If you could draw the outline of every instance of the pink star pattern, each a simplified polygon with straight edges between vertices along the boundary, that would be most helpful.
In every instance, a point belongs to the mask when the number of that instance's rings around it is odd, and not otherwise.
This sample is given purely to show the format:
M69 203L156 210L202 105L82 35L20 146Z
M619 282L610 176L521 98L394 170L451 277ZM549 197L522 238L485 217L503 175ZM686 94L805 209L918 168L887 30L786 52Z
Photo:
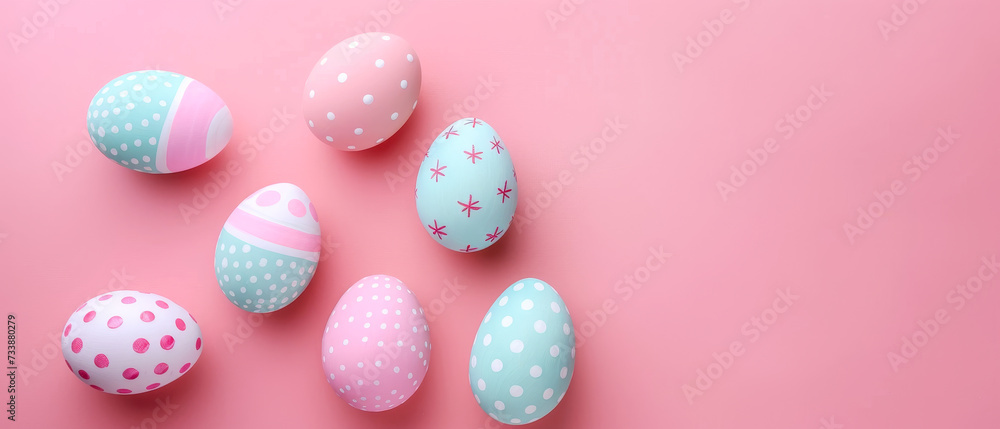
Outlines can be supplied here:
M492 141L489 142L492 144L491 150L496 149L496 150L499 156L500 152L500 151L504 149L502 145L501 144L502 142L495 136Z
M466 245L468 246L464 249L460 249L460 251L467 253L471 252L472 251L478 250L478 248L473 247L470 245Z
M461 201L457 202L463 207L461 212L467 212L467 218L471 217L471 213L475 210L479 210L483 207L479 207L475 206L481 201L473 201L470 193L468 204Z
M471 124L473 129L478 124L482 124L482 121L480 121L476 118L472 118L471 120L467 120L464 124L465 125L469 125Z
M475 149L474 145L472 145L471 153L470 151L464 151L464 153L468 155L466 159L471 159L473 164L475 164L476 159L482 159L482 157L478 156L484 152L476 152Z
M445 134L444 136L446 140L452 135L458 136L459 134L453 130L454 128L453 126L449 128L449 129Z
M506 198L512 198L507 194L513 190L508 188L508 181L505 181L503 189L497 187L498 191L496 195L501 195L502 197L502 203L505 203Z
M429 225L426 225L433 230L431 233L433 235L437 235L438 240L443 239L442 235L449 235L445 232L443 232L443 229L447 227L444 225L438 226L437 222L438 221L434 220L434 224L433 226Z
M493 242L501 236L504 231L505 230L500 230L499 227L496 227L494 232L492 233L487 233L487 238L484 240L492 243Z
M439 161L440 160L436 161L436 168L429 168L432 172L432 178L436 181L434 182L438 182L438 178L439 176L443 177L445 176L442 171L444 169L448 167L446 166L441 166Z

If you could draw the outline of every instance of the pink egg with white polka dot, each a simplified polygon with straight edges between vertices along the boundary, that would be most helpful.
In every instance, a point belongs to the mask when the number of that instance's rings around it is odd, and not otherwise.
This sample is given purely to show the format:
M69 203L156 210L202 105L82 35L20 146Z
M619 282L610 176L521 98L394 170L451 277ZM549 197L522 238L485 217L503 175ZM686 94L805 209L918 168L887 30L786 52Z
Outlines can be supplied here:
M342 296L328 320L322 340L322 360L326 380L343 400L353 407L365 411L378 412L395 408L410 398L420 386L428 368L431 347L428 327L424 312L415 295L397 278L385 275L375 275L363 278L348 289Z
M90 299L73 312L63 330L61 344L64 357L69 368L79 380L96 390L114 394L136 394L154 390L171 382L188 372L198 359L202 351L202 333L197 323L187 311L169 299L155 294L121 289Z
M341 150L363 150L381 143L397 132L410 116L416 106L421 84L421 72L419 59L410 44L400 36L386 33L363 33L343 40L324 54L314 67L306 81L304 96L303 113L311 132L322 141Z

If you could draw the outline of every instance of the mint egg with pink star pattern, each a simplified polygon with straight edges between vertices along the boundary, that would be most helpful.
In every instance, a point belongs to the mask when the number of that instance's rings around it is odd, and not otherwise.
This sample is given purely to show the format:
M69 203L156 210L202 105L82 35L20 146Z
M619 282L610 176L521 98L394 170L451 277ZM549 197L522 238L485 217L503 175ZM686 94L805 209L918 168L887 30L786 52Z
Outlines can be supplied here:
M291 183L279 183L264 187L242 201L225 222L216 244L214 265L217 281L224 295L231 303L244 310L256 313L266 313L276 311L287 306L302 294L312 279L318 264L321 249L320 226L316 208L302 189Z
M71 314L61 333L61 345L65 362L76 378L94 390L112 394L127 395L142 393L160 388L174 381L190 370L202 353L203 341L199 325L190 313L175 302L160 295L129 290L119 290L97 296L85 302Z
M409 42L395 34L373 32L355 35L339 42L321 56L306 79L303 97L303 115L309 130L321 141L337 149L348 151L364 150L380 144L395 134L410 117L416 107L421 85L421 70L419 58Z
M87 114L87 130L95 146L107 157L119 165L140 172L158 174L184 171L200 165L215 157L229 143L233 130L233 119L225 102L210 88L198 81L180 74L156 70L147 70L127 73L112 80L99 90L90 103Z
M482 250L494 244L509 230L516 208L518 191L516 175L508 147L493 127L478 118L465 118L457 121L445 128L430 146L421 164L416 181L415 196L418 216L423 227L434 241L451 250L467 253Z

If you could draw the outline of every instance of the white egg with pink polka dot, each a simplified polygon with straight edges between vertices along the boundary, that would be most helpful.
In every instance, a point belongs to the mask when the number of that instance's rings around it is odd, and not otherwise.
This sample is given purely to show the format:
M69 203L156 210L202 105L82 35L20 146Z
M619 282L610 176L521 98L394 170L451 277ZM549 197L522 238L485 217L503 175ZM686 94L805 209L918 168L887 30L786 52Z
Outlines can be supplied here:
M303 113L310 131L321 141L339 149L350 151L367 149L383 142L397 132L411 115L416 106L421 84L421 72L419 59L410 44L400 36L386 33L363 33L343 40L324 54L314 67L306 81L303 102Z
M62 350L67 365L77 378L95 390L115 394L137 394L157 389L175 380L190 370L202 353L202 336L200 328L190 313L169 299L156 294L127 290L121 290L95 297L81 305L70 317L62 332Z

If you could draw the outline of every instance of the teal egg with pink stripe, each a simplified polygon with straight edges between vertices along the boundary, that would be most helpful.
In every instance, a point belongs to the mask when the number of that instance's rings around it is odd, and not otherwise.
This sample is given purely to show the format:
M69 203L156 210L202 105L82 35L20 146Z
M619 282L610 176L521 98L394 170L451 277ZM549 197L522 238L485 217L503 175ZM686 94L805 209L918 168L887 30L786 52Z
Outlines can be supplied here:
M169 173L187 170L202 164L216 156L226 145L232 136L233 122L229 109L219 95L197 80L169 71L147 70L127 73L112 80L99 90L90 103L87 114L87 130L96 147L108 158L125 167L145 173Z
M256 313L268 313L284 308L301 295L313 278L319 260L321 247L320 228L316 209L304 191L291 183L278 183L262 188L241 202L225 222L216 245L214 267L219 286L227 299L239 308Z

